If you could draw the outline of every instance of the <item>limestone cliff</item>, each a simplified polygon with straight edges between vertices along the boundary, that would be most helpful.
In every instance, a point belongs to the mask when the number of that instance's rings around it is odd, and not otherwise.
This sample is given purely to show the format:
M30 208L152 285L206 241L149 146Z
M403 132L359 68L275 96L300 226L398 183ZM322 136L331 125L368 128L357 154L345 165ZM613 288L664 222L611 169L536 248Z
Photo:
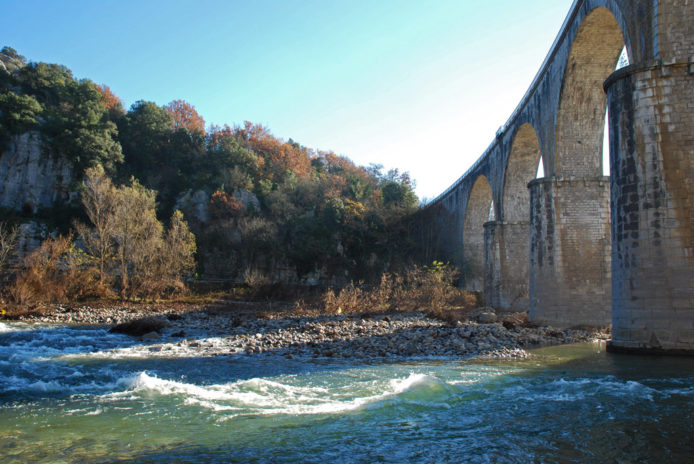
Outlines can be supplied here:
M0 72L5 72L9 74L24 66L25 66L26 62L25 58L17 53L14 49L8 47L4 47L0 52Z
M59 201L69 201L77 195L68 188L73 181L72 169L67 161L43 153L39 133L31 132L19 136L12 137L7 150L0 155L0 207L29 213L36 212L38 208L50 207Z

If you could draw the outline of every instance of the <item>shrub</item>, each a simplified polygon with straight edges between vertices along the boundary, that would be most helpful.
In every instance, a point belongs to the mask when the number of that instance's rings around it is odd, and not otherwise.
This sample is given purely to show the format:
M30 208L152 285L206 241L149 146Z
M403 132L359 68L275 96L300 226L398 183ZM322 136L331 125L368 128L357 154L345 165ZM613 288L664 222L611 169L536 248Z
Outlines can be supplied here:
M9 227L5 222L0 222L0 275L3 275L6 263L13 251L16 245L18 236L18 229L15 227Z
M352 283L338 291L330 289L325 292L320 301L321 307L325 312L334 314L393 311L425 311L434 316L438 314L443 318L461 317L460 313L478 305L477 298L473 293L456 288L453 284L458 276L457 270L450 265L435 261L432 265L423 267L415 266L399 274L383 274L378 285L368 290L362 283L356 285ZM458 313L443 314L454 310Z
M90 296L104 296L109 293L108 289L99 284L98 273L95 262L74 247L70 237L59 237L46 239L40 247L27 256L15 281L9 286L8 295L11 301L15 304L30 307L34 307L48 303L62 303Z
M322 306L326 312L334 314L345 314L361 312L366 312L368 309L368 293L363 292L360 288L351 283L347 286L343 288L336 294L333 289L326 290L322 298Z

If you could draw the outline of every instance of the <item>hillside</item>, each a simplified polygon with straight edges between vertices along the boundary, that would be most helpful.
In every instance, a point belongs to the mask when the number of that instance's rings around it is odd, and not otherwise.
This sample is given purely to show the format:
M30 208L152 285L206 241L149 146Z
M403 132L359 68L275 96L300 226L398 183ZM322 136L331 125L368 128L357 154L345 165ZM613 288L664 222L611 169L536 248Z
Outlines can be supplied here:
M79 198L85 169L100 165L116 185L130 185L133 179L155 192L159 219L167 220L175 210L181 210L197 240L197 269L200 276L240 280L252 278L298 282L369 280L412 259L411 246L401 219L418 208L410 175L393 170L384 174L379 166L362 167L335 153L310 149L290 139L284 140L273 135L268 128L249 122L235 125L207 126L192 104L180 99L163 106L142 99L126 110L109 87L74 77L67 67L56 64L30 62L7 46L0 53L0 189L6 222L49 224L45 229L68 233L76 219L87 220Z

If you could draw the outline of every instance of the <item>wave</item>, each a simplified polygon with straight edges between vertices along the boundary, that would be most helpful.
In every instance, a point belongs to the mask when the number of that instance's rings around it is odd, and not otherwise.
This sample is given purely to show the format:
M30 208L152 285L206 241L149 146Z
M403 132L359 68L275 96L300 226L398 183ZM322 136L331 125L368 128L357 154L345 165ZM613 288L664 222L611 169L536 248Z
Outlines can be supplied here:
M33 330L38 327L45 327L42 325L31 324L24 322L12 322L6 323L0 322L0 333L24 332Z
M619 379L613 376L605 376L607 377L593 378L567 379L562 378L539 384L520 385L514 384L505 388L503 392L504 396L530 401L546 401L567 402L580 401L593 397L611 397L618 398L623 401L645 401L653 402L657 397L661 398L673 395L680 395L689 396L694 395L694 387L673 388L667 387L659 388L634 380ZM672 379L660 379L664 383Z
M141 342L135 339L129 338L118 340L120 346L105 346L100 349L76 351L56 355L51 358L55 360L72 361L95 360L135 360L159 358L175 358L179 359L188 358L210 357L224 355L236 355L244 352L239 346L229 345L222 337L208 337L197 339L194 345L190 346L179 342L163 341L158 341L151 344ZM119 338L124 336L116 334ZM121 346L126 344L130 346Z
M286 414L299 415L344 413L366 407L373 408L386 405L403 404L437 405L447 407L442 397L448 398L454 388L434 376L422 374L411 374L407 377L378 382L359 382L343 388L324 388L320 386L304 386L260 378L215 385L201 385L159 378L146 372L141 372L121 379L117 383L126 390L108 395L112 397L149 396L178 396L183 404L189 406L198 406L218 412L230 412L235 415L265 415Z
M52 396L57 396L61 397L84 394L89 395L99 395L119 389L119 383L114 380L113 372L108 369L103 369L99 374L97 379L90 377L88 381L84 381L85 374L76 369L65 370L57 373L53 372L44 372L44 378L37 378L42 374L38 372L30 372L25 369L16 374L9 374L0 372L0 394L10 394L21 397Z

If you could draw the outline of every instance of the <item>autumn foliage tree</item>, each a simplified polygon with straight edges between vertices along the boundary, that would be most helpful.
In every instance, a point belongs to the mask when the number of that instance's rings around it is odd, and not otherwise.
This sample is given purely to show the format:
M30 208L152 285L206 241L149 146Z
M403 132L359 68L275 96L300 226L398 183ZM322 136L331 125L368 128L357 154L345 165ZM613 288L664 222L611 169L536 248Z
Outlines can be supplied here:
M172 117L175 129L184 129L191 132L198 131L204 134L205 132L205 121L198 113L193 105L183 100L175 100L164 106L164 108Z
M242 127L236 127L235 136L246 147L263 157L266 175L270 180L281 181L288 171L299 177L306 177L312 172L311 161L305 150L295 143L285 142L272 136L268 129L260 125L246 121Z
M104 84L100 85L94 84L96 88L101 94L101 103L105 106L109 113L110 117L114 121L123 116L125 113L121 99L114 94L108 86Z
M172 215L170 229L165 232L162 224L156 217L155 205L156 193L146 188L133 178L128 185L117 187L104 175L103 170L92 168L86 174L85 187L82 192L82 200L91 223L91 227L80 225L78 229L87 252L98 264L102 282L106 272L118 277L121 298L137 296L156 296L168 291L179 290L184 287L181 279L194 270L195 237L189 230L179 210Z
M211 197L209 205L210 213L213 218L219 219L237 217L243 216L245 212L244 205L232 194L220 191L216 191Z
M412 258L409 230L402 219L418 208L410 175L393 170L384 173L382 166L359 166L341 154L310 149L291 139L278 138L266 127L246 121L239 125L212 126L206 133L204 120L191 103L176 99L163 107L151 101L138 100L124 113L120 100L108 86L74 78L65 66L25 62L13 51L3 49L0 58L10 73L0 71L0 142L31 129L40 131L52 153L69 158L79 179L88 167L82 198L89 225L78 226L85 249L98 266L99 282L119 289L125 297L141 295L179 279L183 272L161 279L167 269L191 269L194 245L191 230L197 235L199 270L208 275L238 278L252 271L301 278L311 274L327 280L333 278L367 280ZM163 256L183 249L175 264ZM190 229L176 210L181 208L191 221ZM172 227L166 232L161 220L169 221Z
M110 180L104 173L103 168L97 166L87 170L84 177L84 187L81 193L81 197L85 212L92 225L91 229L80 221L75 224L77 231L81 236L86 250L98 263L99 281L103 284L107 277L107 265L113 254L113 236L115 224L115 217L116 199L115 188Z

